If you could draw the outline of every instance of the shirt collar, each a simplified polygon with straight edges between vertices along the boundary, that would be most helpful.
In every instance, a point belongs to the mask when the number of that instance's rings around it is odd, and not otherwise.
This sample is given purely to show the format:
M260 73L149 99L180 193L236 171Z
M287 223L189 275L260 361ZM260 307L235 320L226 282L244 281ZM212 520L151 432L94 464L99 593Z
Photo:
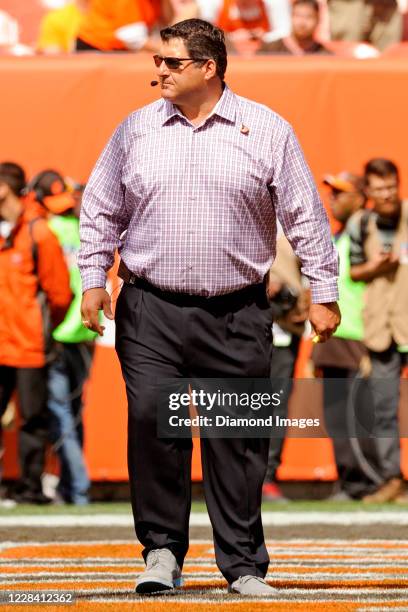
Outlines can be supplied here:
M224 90L221 96L213 110L210 116L216 115L234 124L236 120L238 101L237 103L236 95L231 91L227 85L225 85ZM171 102L168 100L164 100L164 104L162 110L163 119L162 123L163 127L169 120L175 116L179 116L186 119L179 109Z

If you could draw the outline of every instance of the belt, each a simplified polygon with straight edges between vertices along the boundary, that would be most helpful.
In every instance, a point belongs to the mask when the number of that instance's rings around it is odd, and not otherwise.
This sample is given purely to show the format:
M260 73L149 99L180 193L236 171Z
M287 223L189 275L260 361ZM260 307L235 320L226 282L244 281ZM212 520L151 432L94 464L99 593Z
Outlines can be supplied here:
M262 283L250 285L241 289L228 293L211 297L207 297L180 292L175 292L162 290L148 282L147 280L137 276L129 270L121 259L118 270L118 276L127 284L147 291L166 301L182 306L187 306L207 308L237 309L241 307L245 304L256 302L262 307L268 306L269 304L266 294L266 280Z

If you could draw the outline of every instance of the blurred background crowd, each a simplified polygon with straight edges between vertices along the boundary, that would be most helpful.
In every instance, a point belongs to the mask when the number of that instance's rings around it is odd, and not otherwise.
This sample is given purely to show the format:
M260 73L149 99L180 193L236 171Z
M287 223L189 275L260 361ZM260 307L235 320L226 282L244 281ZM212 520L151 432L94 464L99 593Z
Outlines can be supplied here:
M166 25L192 17L199 17L217 24L227 33L229 52L247 56L258 54L287 54L292 55L319 54L349 56L364 58L375 57L383 53L398 55L401 42L408 40L408 0L114 0L0 0L0 52L18 55L72 53L89 51L116 52L156 51L159 41L158 30Z

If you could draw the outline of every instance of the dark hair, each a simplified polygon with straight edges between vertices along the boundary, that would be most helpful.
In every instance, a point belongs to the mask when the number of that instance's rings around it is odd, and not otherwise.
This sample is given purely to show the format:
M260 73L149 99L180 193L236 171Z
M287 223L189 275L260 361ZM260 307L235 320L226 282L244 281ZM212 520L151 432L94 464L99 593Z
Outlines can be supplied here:
M223 81L227 66L227 55L224 32L219 28L208 22L200 19L188 19L165 28L160 31L162 41L166 42L174 38L182 39L189 54L192 58L204 58L213 59L216 64L218 77Z
M0 165L0 182L7 184L12 191L16 196L20 196L26 185L26 179L25 172L21 166L15 163L11 162L2 162Z
M31 191L35 190L41 199L45 197L55 195L53 192L53 187L55 183L58 183L59 187L58 193L66 191L66 188L63 176L58 171L51 169L47 169L40 172L31 179L28 185L28 189Z
M367 185L368 175L375 175L379 177L383 178L387 177L391 175L395 175L399 180L399 172L398 168L395 163L390 160L383 158L374 158L367 162L364 168L364 178Z
M292 11L296 6L305 5L306 5L313 9L316 13L317 14L319 14L320 10L320 8L319 4L317 0L294 0L292 4Z

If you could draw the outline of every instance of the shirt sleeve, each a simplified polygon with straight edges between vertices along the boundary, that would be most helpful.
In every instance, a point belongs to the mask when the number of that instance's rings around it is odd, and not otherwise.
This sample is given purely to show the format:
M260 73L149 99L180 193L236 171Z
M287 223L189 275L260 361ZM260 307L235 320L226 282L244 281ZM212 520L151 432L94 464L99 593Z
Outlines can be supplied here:
M285 123L285 127L278 131L278 137L273 139L273 179L269 187L277 216L282 228L294 251L301 261L302 273L309 279L313 303L325 303L338 301L337 279L338 275L338 254L332 242L329 221L308 166L298 141L291 127Z
M118 246L120 236L127 227L129 222L129 217L125 205L125 190L122 181L122 170L125 159L123 143L123 135L125 123L123 123L116 130L103 151L90 177L83 195L80 219L80 232L81 246L78 258L78 265L80 269L82 279L83 291L93 288L105 287L107 271L113 266L115 250Z
M364 248L362 232L361 215L358 213L350 217L345 230L350 239L350 264L351 266L363 264L367 261L364 250Z

